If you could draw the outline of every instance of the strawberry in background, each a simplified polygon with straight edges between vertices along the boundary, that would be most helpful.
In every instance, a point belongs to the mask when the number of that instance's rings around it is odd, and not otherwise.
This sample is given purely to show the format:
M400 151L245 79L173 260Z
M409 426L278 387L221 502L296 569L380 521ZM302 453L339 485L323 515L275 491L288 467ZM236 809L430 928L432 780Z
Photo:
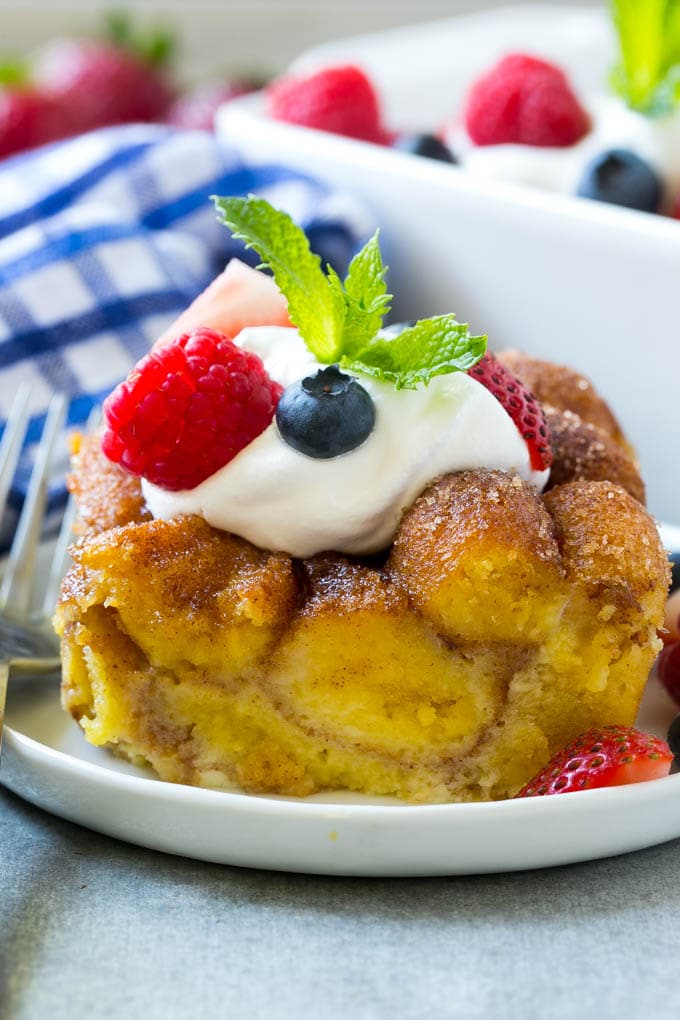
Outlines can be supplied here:
M172 49L172 38L165 30L141 33L134 31L126 16L113 15L109 18L106 37L102 39L64 39L53 42L32 61L7 63L0 68L0 158L61 138L110 125L130 122L162 120L176 94L169 75L168 64Z
M30 61L0 63L0 158L59 139L112 125L139 122L165 122L181 128L212 130L215 114L220 104L261 86L261 81L242 76L233 79L225 77L202 83L182 94L172 76L172 59L175 47L172 34L164 28L136 29L126 14L116 13L108 16L106 29L101 38L63 38L51 43Z
M110 15L105 39L62 39L50 44L38 57L33 69L33 78L38 89L68 113L70 133L78 133L109 125L141 121L155 121L163 118L174 97L174 88L171 84L168 67L174 44L170 34L162 29L144 32L135 31L125 14Z

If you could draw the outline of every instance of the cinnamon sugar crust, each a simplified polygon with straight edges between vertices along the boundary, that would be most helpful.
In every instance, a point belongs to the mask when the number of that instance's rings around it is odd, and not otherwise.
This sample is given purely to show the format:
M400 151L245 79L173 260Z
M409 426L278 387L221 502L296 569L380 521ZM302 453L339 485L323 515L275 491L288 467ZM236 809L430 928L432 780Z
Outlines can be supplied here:
M516 350L506 350L497 355L498 359L525 383L541 403L560 411L570 411L578 415L582 421L596 426L630 453L630 448L619 423L606 402L598 393L588 378L566 366L539 359Z
M550 430L553 452L553 462L547 487L552 488L575 480L611 481L622 487L635 499L645 505L645 488L636 463L623 446L608 433L596 425L582 420L576 413L570 410L560 411L552 407L544 406L544 412Z

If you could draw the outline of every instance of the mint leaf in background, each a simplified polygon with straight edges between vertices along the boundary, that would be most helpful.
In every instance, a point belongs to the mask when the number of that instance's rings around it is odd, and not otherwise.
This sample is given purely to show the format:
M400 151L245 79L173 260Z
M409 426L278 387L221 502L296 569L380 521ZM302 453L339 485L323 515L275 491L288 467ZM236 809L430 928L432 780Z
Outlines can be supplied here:
M351 356L364 347L375 337L381 327L383 319L390 309L392 295L387 293L385 278L387 270L383 263L378 238L380 231L376 231L373 237L351 261L344 286L346 310L343 332L343 353L347 356Z
M621 60L612 72L612 86L634 110L653 116L669 113L680 97L680 0L610 0L613 21L618 37Z
M286 298L291 321L297 328L313 355L322 363L332 363L340 359L344 310L337 293L330 285L322 270L319 257L311 252L308 240L303 230L295 224L289 215L273 207L265 200L251 196L247 198L233 197L213 197L219 216L237 238L256 251L265 266L271 269L276 283Z
M468 324L459 324L453 315L443 315L420 321L393 338L377 337L354 356L342 358L341 367L364 373L382 381L393 382L397 389L414 388L419 384L427 385L434 376L460 371L466 371L479 361L486 351L487 336L471 336Z

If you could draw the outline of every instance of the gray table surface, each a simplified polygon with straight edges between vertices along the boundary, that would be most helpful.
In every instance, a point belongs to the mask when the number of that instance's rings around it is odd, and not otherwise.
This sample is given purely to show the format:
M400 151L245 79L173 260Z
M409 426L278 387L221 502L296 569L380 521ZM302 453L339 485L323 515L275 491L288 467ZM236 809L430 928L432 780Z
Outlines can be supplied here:
M0 794L0 1017L4 1020L64 1020L241 1018L274 1020L363 1018L462 1018L625 1020L630 1017L675 1018L680 1015L680 841L620 858L531 873L428 880L332 879L213 866L124 845L43 813L2 790Z

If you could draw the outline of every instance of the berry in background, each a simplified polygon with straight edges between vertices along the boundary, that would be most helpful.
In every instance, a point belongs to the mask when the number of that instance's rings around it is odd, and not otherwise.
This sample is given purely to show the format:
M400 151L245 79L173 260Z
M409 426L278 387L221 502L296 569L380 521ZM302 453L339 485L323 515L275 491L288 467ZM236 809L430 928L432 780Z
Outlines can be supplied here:
M590 118L574 93L564 72L554 65L526 54L512 54L503 58L488 72L476 81L469 92L464 113L465 126L472 141L478 145L513 143L545 147L563 147L576 144L590 129Z

